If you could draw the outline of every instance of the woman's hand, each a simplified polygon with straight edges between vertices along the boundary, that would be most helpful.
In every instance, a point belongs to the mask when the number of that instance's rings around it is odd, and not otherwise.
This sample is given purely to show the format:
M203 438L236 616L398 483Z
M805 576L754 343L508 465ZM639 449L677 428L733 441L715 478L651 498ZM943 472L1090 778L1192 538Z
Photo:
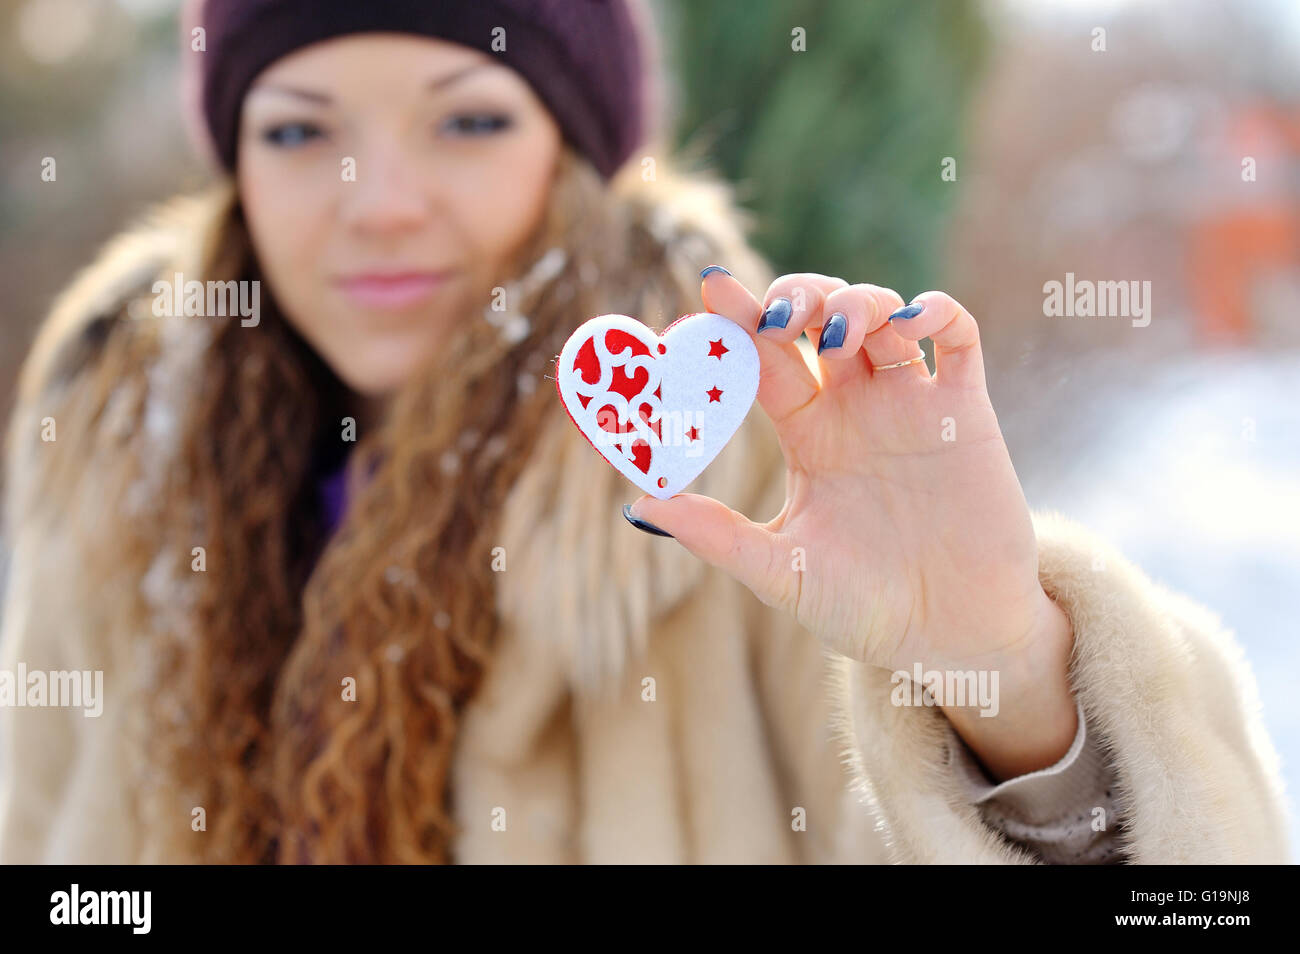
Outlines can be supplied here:
M1028 508L987 393L976 320L943 292L926 292L907 307L893 290L810 273L786 275L772 284L761 303L724 269L706 269L702 282L703 306L736 322L752 334L762 362L758 399L776 427L787 466L787 499L779 515L757 524L712 498L685 492L665 501L646 495L633 504L633 515L661 528L702 559L731 573L767 605L785 609L832 648L858 661L910 674L918 662L923 670L998 672L997 717L980 717L978 709L943 706L955 727L995 777L1006 778L1049 765L1063 757L1078 727L1066 673L1071 641L1069 622L1038 584L1036 542ZM919 355L924 336L934 342L936 373L932 378L924 362L874 371ZM817 376L794 343L804 330L820 344Z

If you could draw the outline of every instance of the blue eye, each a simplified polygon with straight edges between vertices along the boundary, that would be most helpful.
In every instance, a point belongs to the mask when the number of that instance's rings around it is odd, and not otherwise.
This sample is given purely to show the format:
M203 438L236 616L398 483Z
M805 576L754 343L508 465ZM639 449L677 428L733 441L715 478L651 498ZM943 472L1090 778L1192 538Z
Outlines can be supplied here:
M508 128L513 124L510 116L498 114L460 114L447 121L444 127L455 135L478 136L494 134Z
M323 138L324 134L320 127L308 122L290 122L273 126L265 130L262 135L262 139L274 146L288 148L292 148L300 146L314 138Z

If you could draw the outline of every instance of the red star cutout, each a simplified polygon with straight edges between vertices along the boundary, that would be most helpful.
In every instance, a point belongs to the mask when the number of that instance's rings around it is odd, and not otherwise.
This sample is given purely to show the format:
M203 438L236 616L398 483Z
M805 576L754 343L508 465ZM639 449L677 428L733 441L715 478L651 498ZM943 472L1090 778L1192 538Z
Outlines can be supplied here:
M716 402L720 403L720 399L723 392L715 386L705 393L709 394L710 403Z
M719 339L710 341L710 347L709 356L715 356L721 359L722 355L728 352L730 350L723 346L722 339Z
M689 439L692 441L698 440L698 427L691 427L686 433Z

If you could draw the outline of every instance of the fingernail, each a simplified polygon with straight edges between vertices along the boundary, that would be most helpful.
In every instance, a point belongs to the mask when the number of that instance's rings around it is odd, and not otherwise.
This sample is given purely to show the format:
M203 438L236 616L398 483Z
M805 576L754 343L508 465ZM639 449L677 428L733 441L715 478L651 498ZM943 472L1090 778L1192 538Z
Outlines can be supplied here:
M731 277L730 271L719 265L710 265L701 271L700 275L701 281L709 275L715 272L720 272Z
M924 308L924 304L910 304L899 309L889 316L889 320L898 319L908 319L913 318L921 313Z
M756 333L760 333L770 328L786 328L792 314L792 304L789 298L781 297L772 301L764 311L757 326Z
M631 513L631 505L626 503L623 507L623 514L629 523L638 529L648 533L668 537L674 536L648 522L635 517Z
M847 319L845 315L837 312L830 317L823 327L816 352L820 355L825 349L841 347L844 343L847 331Z

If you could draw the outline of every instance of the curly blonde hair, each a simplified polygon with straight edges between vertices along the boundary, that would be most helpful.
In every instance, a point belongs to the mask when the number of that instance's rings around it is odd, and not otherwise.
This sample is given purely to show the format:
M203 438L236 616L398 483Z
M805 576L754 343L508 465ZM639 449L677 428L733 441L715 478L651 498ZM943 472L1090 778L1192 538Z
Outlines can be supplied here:
M169 856L216 862L448 862L456 830L447 790L460 715L489 667L498 626L491 559L501 508L548 416L562 412L547 376L570 330L589 315L622 311L660 327L698 306L698 269L724 255L742 274L765 275L765 266L743 244L744 217L732 207L729 188L705 175L631 169L607 185L585 161L566 148L541 226L500 283L508 312L467 315L446 348L396 394L382 421L358 442L348 461L350 510L332 537L322 524L315 475L345 454L341 433L348 397L335 377L282 317L269 294L256 330L231 320L214 327L185 385L186 402L176 410L174 456L163 465L149 451L151 382L167 340L147 321L44 331L25 388L59 410L61 467L51 461L41 480L44 499L71 499L84 466L106 467L125 518L96 529L75 527L100 584L97 609L111 618L140 620L136 645L121 651L149 671L139 705L144 767L136 810L156 821L203 808L207 835L197 838L182 824L164 824ZM219 185L201 242L205 279L260 277L232 183ZM184 569L197 542L204 546L204 572L187 574L184 587L157 592L156 573ZM152 490L137 486L152 469Z

